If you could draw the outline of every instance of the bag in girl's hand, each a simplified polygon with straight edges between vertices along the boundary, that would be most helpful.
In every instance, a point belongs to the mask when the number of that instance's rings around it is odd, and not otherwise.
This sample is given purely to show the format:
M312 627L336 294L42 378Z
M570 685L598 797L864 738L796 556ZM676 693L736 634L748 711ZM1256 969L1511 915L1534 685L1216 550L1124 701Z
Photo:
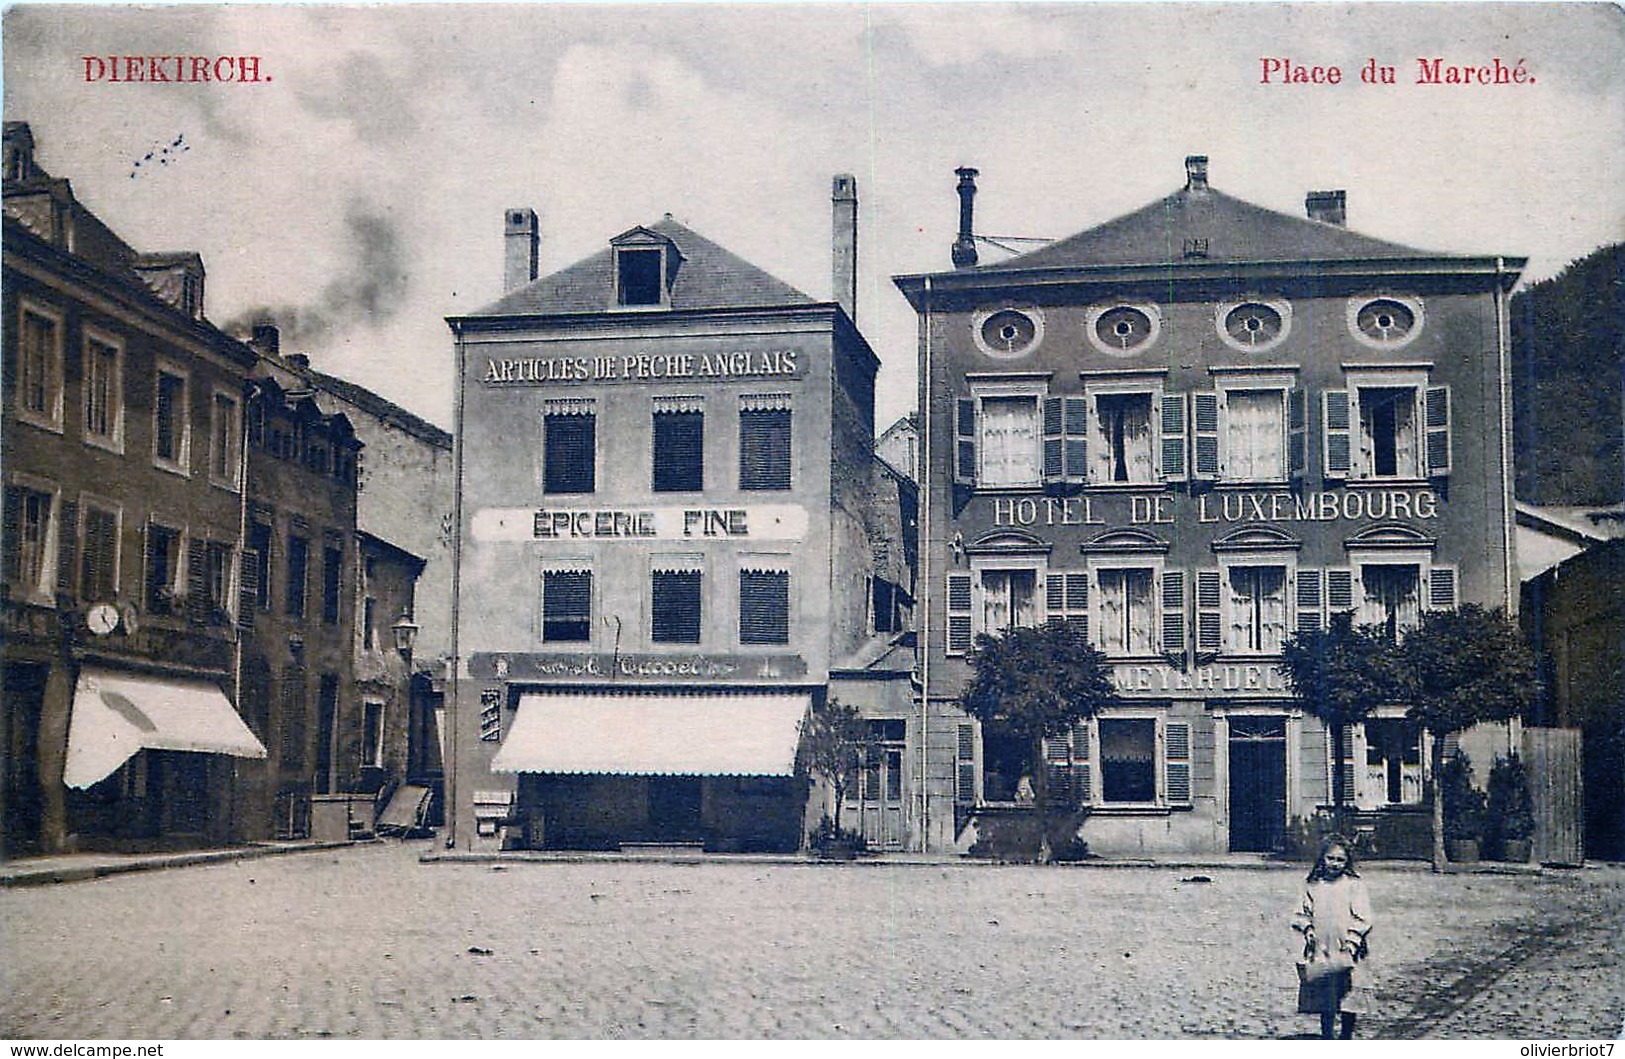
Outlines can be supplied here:
M1323 958L1297 961L1297 966L1301 982L1306 983L1318 982L1334 975L1352 970L1354 962L1349 953L1340 950Z

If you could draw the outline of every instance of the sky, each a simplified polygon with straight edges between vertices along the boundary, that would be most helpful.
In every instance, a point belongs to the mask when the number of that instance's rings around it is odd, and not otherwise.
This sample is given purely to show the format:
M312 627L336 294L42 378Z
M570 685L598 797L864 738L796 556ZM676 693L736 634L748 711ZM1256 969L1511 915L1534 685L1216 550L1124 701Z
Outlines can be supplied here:
M916 321L890 276L947 269L957 222L954 167L979 168L978 233L1053 239L1092 227L1180 188L1186 154L1207 154L1216 190L1299 216L1307 189L1346 189L1350 228L1426 250L1527 257L1526 282L1543 279L1625 232L1625 12L1607 5L1378 4L722 4L181 7L12 6L4 12L4 117L31 123L40 162L137 250L198 250L206 262L208 318L233 332L266 313L283 325L283 346L450 429L453 345L444 317L474 312L502 295L502 211L528 205L540 214L542 273L559 270L666 213L817 299L830 299L830 177L854 173L860 197L859 323L881 360L876 430L914 408ZM128 84L86 79L85 55L258 55L258 84ZM1416 85L1418 57L1465 65L1522 64L1532 79L1520 85ZM1342 70L1337 85L1262 83L1263 58ZM1369 58L1395 68L1395 85L1363 85L1358 73Z

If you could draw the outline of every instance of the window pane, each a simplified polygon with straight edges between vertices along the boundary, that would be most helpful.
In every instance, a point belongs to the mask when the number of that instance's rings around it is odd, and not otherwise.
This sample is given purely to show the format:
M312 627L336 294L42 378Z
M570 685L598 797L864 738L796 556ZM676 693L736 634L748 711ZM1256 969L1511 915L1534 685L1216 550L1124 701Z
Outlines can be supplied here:
M229 396L216 394L214 398L213 435L211 448L212 472L217 479L235 481L237 477L237 402Z
M173 613L174 595L179 568L180 532L159 525L149 525L147 556L147 609L149 613L163 615Z
M339 620L343 553L340 549L329 547L324 549L323 576L323 622L335 625Z
M19 388L22 406L28 412L47 417L55 417L56 407L57 329L54 320L32 313L23 313L22 353L19 366Z
M1149 482L1155 480L1155 466L1152 452L1151 393L1131 393L1127 394L1102 394L1097 397L1096 436L1096 480L1103 482Z
M543 576L543 640L551 642L585 642L591 639L591 573L587 571L546 571Z
M743 410L740 414L740 489L745 490L786 490L791 486L791 411L782 410Z
M254 550L258 576L256 604L260 610L269 610L271 606L271 527L263 523L254 523L250 530L250 548Z
M155 451L158 459L173 463L181 459L186 416L185 399L185 379L179 376L160 372L157 379L155 425Z
M118 351L116 347L91 339L86 344L86 432L93 436L109 439L114 433L117 425L118 389Z
M1381 625L1390 637L1396 637L1401 631L1415 627L1419 620L1419 568L1414 565L1388 565L1366 564L1361 566L1360 575L1363 591L1360 619L1362 623Z
M789 577L788 572L740 571L740 641L744 644L788 644L789 597L788 588Z
M1155 798L1155 721L1151 719L1106 720L1099 721L1100 754L1102 797L1106 802L1152 802Z
M1104 569L1099 572L1100 594L1100 628L1098 633L1102 650L1110 652L1139 654L1152 653L1155 620L1152 591L1153 571L1149 569Z
M294 617L303 617L305 613L306 587L309 543L307 539L300 537L290 537L288 547L288 581L286 595L286 613Z
M1411 387L1394 388L1361 388L1358 392L1360 427L1360 451L1361 467L1370 475L1380 477L1413 477L1419 474L1415 417L1416 391Z
M986 397L981 402L981 483L988 486L1035 485L1039 480L1040 441L1037 398L1032 396Z
M700 571L656 571L653 576L652 605L652 641L659 643L699 643L700 637L701 575Z
M983 616L983 632L1000 633L1017 626L1026 627L1036 624L1036 572L1032 570L984 570L982 574Z
M1232 479L1279 479L1284 477L1283 458L1284 448L1283 413L1283 398L1280 390L1262 391L1227 391L1226 398L1227 457L1226 477Z
M544 417L544 493L591 493L595 487L595 415L556 415L550 414Z
M617 255L619 304L624 305L661 305L663 251L658 249L643 250L618 250Z
M653 491L699 491L703 489L703 453L704 415L700 412L655 413L653 417Z
M1278 653L1285 637L1285 568L1280 566L1256 567L1232 567L1229 572L1230 597L1230 633L1227 645L1230 650L1260 653Z

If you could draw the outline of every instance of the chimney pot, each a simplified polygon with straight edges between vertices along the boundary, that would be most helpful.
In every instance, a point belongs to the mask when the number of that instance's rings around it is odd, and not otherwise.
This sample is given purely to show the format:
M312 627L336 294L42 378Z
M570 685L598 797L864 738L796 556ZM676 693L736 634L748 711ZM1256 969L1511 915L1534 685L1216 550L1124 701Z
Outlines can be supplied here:
M832 181L832 275L833 297L855 324L857 316L858 197L855 177L850 174L836 174Z
M1203 191L1208 190L1208 157L1204 155L1188 155L1185 160L1188 190Z
M538 277L539 251L539 226L536 212L531 208L509 208L505 213L505 248L504 293L510 292L533 281Z
M1328 191L1311 191L1306 194L1305 207L1307 216L1311 219L1339 226L1346 226L1346 190L1339 189Z
M280 347L280 339L279 328L273 323L258 323L253 325L251 343L261 353L274 357L279 355Z
M975 179L980 171L971 167L958 167L955 172L958 179L957 190L960 200L959 231L951 250L951 259L955 268L966 268L974 266L978 259L974 238L973 203L976 192Z
M291 353L285 358L286 362L296 370L300 372L308 372L310 368L310 359L307 353Z

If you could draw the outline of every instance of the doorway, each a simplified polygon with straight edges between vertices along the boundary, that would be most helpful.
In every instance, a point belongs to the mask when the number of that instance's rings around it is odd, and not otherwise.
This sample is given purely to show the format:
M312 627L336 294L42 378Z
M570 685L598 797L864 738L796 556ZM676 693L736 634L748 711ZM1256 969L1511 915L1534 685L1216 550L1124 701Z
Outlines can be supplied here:
M1284 717L1231 715L1229 719L1228 761L1229 771L1230 847L1231 852L1276 852L1284 843L1286 819L1286 725Z
M700 777L682 776L655 776L648 780L648 816L651 841L662 842L695 842L704 840L703 807L703 782Z

